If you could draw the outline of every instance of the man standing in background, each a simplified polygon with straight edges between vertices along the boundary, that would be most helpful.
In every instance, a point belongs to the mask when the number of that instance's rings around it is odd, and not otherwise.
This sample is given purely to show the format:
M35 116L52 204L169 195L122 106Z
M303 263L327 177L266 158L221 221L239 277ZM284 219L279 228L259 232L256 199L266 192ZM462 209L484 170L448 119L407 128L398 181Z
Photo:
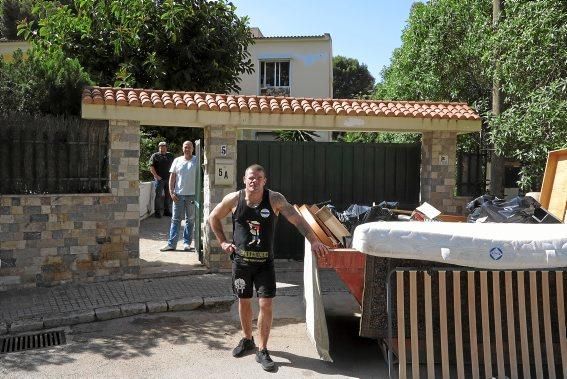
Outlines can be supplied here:
M192 155L193 151L193 145L191 141L185 141L183 144L183 155L174 159L170 169L169 186L171 198L173 201L173 213L167 245L159 251L171 251L175 250L179 237L179 230L182 217L185 217L185 226L183 234L184 246L184 250L188 251L192 250L190 246L193 238L195 189L195 182L198 165L197 158Z
M158 145L158 152L154 153L150 158L149 167L155 181L155 199L154 206L156 218L161 218L162 215L171 216L171 200L169 188L169 171L174 159L173 154L167 151L167 143L162 141Z

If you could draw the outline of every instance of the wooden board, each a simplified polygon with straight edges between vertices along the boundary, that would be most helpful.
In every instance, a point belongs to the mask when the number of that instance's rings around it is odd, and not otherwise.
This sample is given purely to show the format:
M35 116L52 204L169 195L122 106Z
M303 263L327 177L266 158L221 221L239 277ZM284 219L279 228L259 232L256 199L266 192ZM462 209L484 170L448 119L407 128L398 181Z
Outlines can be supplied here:
M339 247L343 247L341 241L339 241L334 237L332 233L319 217L315 214L321 209L316 206L317 205L312 205L311 207L307 207L318 224L332 242L333 246L337 248Z
M468 219L464 216L459 215L455 215L441 214L434 219L436 220L446 222L466 222L467 220Z
M565 223L567 210L567 149L549 152L546 166L541 190L540 201L541 205L560 220Z
M320 227L315 219L305 204L298 208L300 213L309 225L321 242L329 247L333 247L333 243L325 233Z
M339 241L343 241L343 237L347 237L352 235L349 232L331 212L327 207L323 207L315 214L329 229L332 233Z

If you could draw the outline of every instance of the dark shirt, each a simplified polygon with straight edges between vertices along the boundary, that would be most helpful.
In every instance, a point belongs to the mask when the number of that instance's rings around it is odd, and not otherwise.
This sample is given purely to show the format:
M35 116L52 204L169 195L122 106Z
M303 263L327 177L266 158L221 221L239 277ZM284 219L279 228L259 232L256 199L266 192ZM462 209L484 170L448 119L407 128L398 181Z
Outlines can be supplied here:
M239 190L239 197L236 209L232 216L234 225L233 240L234 244L237 248L235 255L235 260L250 263L262 263L273 260L274 256L273 250L275 226L277 218L271 206L269 199L269 190L265 189L261 203L255 208L247 207L244 190Z
M172 164L174 157L172 153L168 152L164 154L157 152L150 157L150 166L153 166L159 176L163 179L169 179L169 170Z

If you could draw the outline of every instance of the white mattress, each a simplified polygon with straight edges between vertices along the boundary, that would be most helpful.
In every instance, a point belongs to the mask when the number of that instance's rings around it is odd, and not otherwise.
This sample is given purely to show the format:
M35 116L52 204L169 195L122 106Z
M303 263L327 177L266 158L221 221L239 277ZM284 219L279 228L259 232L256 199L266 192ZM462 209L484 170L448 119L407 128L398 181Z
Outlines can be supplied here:
M479 223L417 222L374 222L361 225L355 229L352 248L369 255L394 258L424 260L477 268L492 269L530 269L562 267L567 266L567 224L527 224Z

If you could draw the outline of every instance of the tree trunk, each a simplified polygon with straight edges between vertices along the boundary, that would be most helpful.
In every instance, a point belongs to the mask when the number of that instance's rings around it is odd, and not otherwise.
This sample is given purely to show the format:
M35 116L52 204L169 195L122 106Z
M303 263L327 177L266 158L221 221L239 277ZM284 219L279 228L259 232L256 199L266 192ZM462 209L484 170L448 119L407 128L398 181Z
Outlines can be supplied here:
M499 155L493 150L490 163L490 193L499 197L504 197L504 158ZM503 99L501 88L500 81L496 76L493 81L492 100L492 113L496 116L501 114L502 110L502 97ZM502 15L503 6L504 0L493 0L493 27L497 28ZM495 52L494 61L494 65L498 65L499 58L497 52Z

